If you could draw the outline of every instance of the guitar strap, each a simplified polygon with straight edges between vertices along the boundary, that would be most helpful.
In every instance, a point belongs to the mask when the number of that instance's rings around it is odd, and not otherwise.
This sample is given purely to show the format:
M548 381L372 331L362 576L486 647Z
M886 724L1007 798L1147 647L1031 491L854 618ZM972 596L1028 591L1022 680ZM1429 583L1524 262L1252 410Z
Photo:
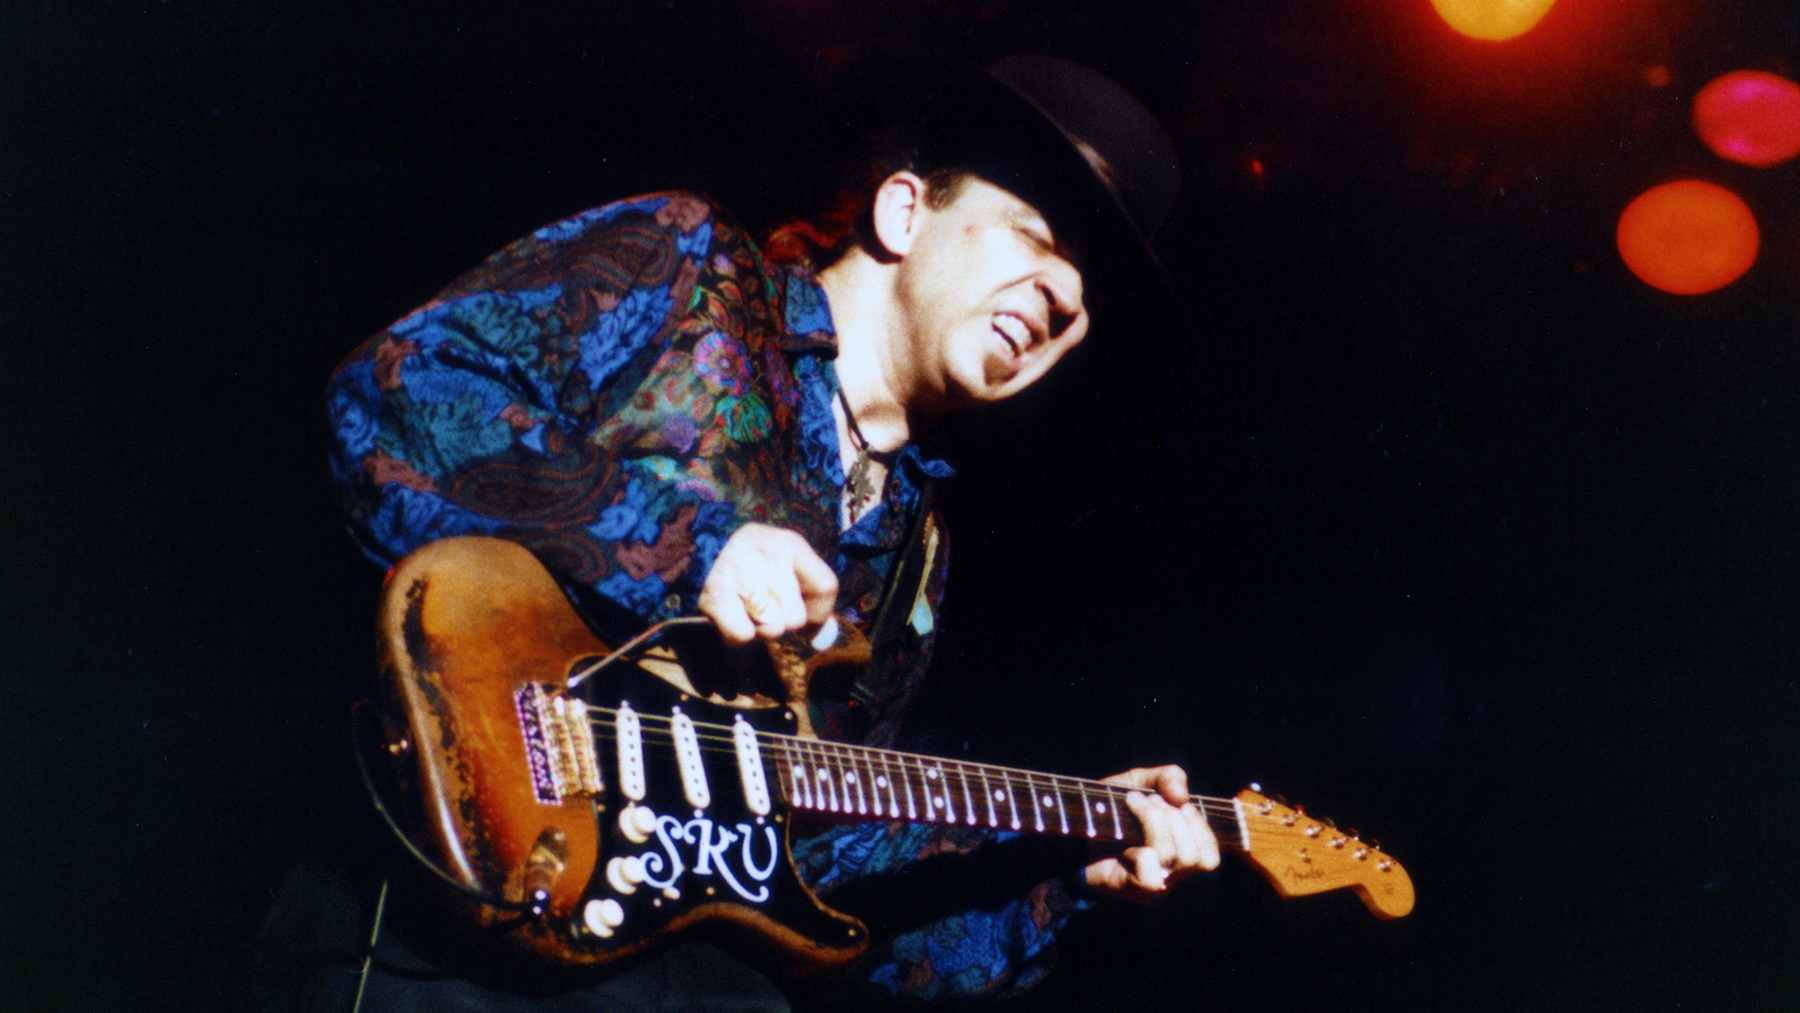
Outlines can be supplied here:
M927 586L939 552L941 538L933 508L936 482L928 477L921 482L918 498L900 556L890 573L868 633L873 657L879 659L894 647L896 641L906 636L909 628L919 637L930 633L935 622L926 595ZM872 662L851 685L851 697L872 710L880 694L880 687L868 684L880 667Z

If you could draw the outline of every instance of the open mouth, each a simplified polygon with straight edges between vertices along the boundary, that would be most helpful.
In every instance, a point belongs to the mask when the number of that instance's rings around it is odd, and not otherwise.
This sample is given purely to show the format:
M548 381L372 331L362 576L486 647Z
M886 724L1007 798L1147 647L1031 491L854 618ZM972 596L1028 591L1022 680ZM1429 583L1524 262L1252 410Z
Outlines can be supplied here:
M994 330L1008 346L1011 356L1016 359L1022 357L1024 350L1030 343L1030 327L1021 319L1012 313L1000 313L995 319Z

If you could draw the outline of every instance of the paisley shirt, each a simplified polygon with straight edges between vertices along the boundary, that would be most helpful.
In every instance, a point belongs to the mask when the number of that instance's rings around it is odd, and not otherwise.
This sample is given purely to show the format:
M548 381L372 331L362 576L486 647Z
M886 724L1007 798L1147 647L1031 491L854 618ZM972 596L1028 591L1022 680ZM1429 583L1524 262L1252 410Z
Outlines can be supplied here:
M836 394L835 337L825 293L806 267L768 264L744 232L704 197L665 192L578 213L512 244L353 352L334 373L328 391L334 481L364 551L386 565L431 540L474 533L513 539L534 551L605 630L693 613L706 576L727 538L746 522L771 524L797 531L839 573L839 613L866 624L900 555L925 483L950 471L907 446L892 468L882 501L845 532L838 522L844 479L831 403ZM918 890L880 890L930 867L980 860L1031 845L989 831L898 823L839 827L797 842L794 855L804 877L823 893L868 891L890 931L858 971L886 991L920 997L994 992L1034 982L1049 966L1055 934L1075 906L1054 862L1003 899L970 897L971 910L906 914ZM947 553L939 550L900 635L849 686L814 690L813 724L827 738L891 747L902 715L919 686L935 635Z

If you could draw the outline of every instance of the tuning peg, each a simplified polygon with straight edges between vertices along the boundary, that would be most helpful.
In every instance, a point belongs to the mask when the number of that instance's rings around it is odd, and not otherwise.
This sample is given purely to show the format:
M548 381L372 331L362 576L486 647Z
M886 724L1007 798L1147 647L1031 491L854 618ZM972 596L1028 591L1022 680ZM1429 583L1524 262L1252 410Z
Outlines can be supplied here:
M1287 800L1281 794L1277 793L1270 796L1274 801L1283 806L1288 806L1289 804Z
M1305 810L1303 805L1295 805L1294 808L1297 813L1303 816L1305 815Z
M1360 842L1360 834L1353 828L1347 831L1349 838Z
M1333 829L1336 829L1336 824L1330 817L1323 817L1318 818L1324 825Z

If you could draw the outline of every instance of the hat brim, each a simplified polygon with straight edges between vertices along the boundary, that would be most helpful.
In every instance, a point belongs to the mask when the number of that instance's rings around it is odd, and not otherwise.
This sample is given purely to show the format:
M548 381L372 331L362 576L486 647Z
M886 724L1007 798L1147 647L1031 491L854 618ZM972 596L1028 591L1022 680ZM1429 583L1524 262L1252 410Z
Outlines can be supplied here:
M876 43L854 51L834 78L828 109L837 126L860 135L895 126L912 131L938 154L938 161L963 167L1019 196L1045 214L1053 229L1076 253L1099 320L1141 320L1143 325L1182 328L1172 285L1149 240L1112 187L1082 153L1075 140L1031 99L982 69L929 48L907 43Z

